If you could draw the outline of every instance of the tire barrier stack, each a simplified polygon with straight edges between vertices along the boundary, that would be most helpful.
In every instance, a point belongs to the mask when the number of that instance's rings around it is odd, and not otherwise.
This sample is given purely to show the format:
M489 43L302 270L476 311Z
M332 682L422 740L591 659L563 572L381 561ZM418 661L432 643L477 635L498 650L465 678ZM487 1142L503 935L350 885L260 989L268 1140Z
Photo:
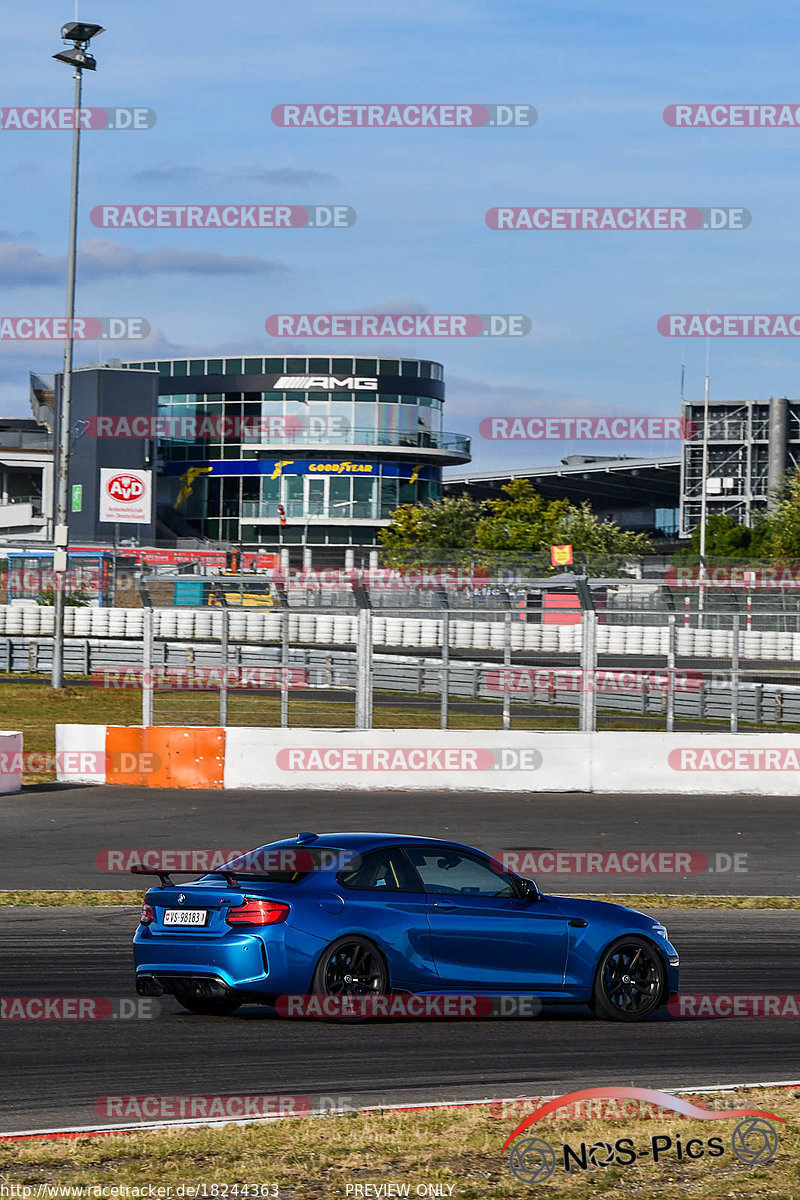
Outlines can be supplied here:
M143 639L144 617L143 609L65 608L65 631L66 637L100 639ZM669 631L665 626L599 625L597 629L597 653L633 657L667 655ZM306 645L349 645L357 642L357 617L338 614L289 612L289 641ZM154 633L157 638L195 642L220 638L223 617L220 610L160 608L154 610ZM441 646L443 621L428 618L372 616L372 639L375 646L421 648ZM552 625L515 621L511 625L511 651L556 654L579 654L582 631L580 625ZM741 631L739 652L742 659L800 662L800 632ZM52 606L0 606L0 638L52 637L54 615ZM504 620L476 620L450 619L450 646L456 650L502 650L505 642ZM733 647L733 634L730 630L676 629L676 654L684 658L730 659ZM235 643L279 642L281 635L280 611L230 612L230 641Z

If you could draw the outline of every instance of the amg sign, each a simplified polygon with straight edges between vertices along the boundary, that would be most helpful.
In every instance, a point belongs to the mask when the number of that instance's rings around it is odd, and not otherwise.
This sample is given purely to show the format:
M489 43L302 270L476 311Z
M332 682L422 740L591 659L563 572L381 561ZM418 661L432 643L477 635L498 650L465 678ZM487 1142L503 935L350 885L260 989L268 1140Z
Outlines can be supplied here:
M306 375L281 375L272 385L275 390L333 390L338 389L354 391L359 390L378 391L378 379L374 377L364 377L354 376L341 378L331 375L310 376Z

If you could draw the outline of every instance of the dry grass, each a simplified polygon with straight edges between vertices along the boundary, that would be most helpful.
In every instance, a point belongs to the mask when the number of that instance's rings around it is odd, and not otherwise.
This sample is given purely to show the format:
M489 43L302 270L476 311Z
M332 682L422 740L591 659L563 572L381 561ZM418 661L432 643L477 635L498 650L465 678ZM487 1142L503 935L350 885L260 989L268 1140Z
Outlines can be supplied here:
M758 910L771 909L794 910L800 907L800 896L763 896L668 894L649 893L645 894L575 893L576 898L606 901L634 908L657 909L741 909ZM0 906L26 907L56 907L73 906L84 907L140 905L145 891L76 889L72 890L52 890L38 889L26 890L0 889Z
M0 1182L7 1184L111 1185L176 1187L197 1184L231 1189L236 1185L276 1185L281 1200L319 1200L337 1197L372 1195L364 1185L407 1184L412 1197L420 1185L440 1185L440 1194L463 1200L532 1196L555 1200L587 1200L598 1196L634 1200L728 1200L796 1200L800 1199L798 1097L793 1091L763 1089L732 1097L702 1097L708 1107L758 1108L786 1118L787 1125L776 1123L779 1140L777 1156L770 1163L751 1168L733 1156L729 1140L736 1120L692 1121L677 1118L578 1120L545 1119L531 1131L549 1142L557 1153L557 1167L551 1179L532 1188L516 1179L509 1170L502 1144L531 1106L521 1105L507 1112L499 1105L405 1113L383 1112L224 1127L137 1133L51 1142L0 1143ZM562 1144L573 1148L630 1137L637 1151L649 1146L653 1135L671 1136L674 1142L720 1135L726 1150L721 1157L678 1160L676 1152L655 1164L649 1156L629 1166L611 1166L564 1172Z
M82 889L68 890L53 890L37 889L35 890L0 890L0 907L64 907L68 906L87 907L114 906L141 906L145 891L113 890L99 891Z

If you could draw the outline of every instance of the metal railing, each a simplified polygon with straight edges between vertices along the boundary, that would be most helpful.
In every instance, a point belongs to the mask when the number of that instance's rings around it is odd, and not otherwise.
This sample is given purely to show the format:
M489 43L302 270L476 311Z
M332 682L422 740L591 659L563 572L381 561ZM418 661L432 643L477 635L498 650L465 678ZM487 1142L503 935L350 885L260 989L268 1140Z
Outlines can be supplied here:
M466 435L429 429L413 431L407 430L383 430L352 428L346 431L338 430L323 432L312 430L288 431L284 434L246 432L240 437L226 439L229 444L252 446L256 445L319 446L335 445L344 449L360 446L420 449L429 449L466 455L470 453L471 439ZM181 460L196 457L200 449L209 447L209 440L184 441L176 438L164 438L161 444L161 455L166 460Z
M15 495L8 496L4 499L0 498L0 508L3 508L20 505L27 505L31 507L33 515L42 516L42 499L41 495L34 495L20 496Z

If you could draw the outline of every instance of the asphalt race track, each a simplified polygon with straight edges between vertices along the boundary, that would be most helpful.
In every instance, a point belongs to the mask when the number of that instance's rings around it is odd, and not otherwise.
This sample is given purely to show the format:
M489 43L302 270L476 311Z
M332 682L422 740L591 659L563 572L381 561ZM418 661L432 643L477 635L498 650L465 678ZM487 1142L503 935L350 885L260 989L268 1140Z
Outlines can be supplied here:
M266 1009L247 1006L229 1018L206 1018L187 1013L167 996L156 1019L1 1022L0 1132L114 1123L115 1117L97 1114L94 1103L104 1096L291 1095L336 1106L550 1094L603 1084L629 1084L666 1089L730 1082L800 1079L796 1018L677 1019L665 1013L638 1027L597 1022L586 1011L564 1010L525 1020L431 1020L373 1021L351 1025L280 1019ZM747 854L746 874L539 877L546 891L800 894L800 819L795 798L610 796L573 794L367 793L184 792L52 785L27 786L20 795L0 798L0 888L131 888L142 884L132 876L102 873L94 857L105 849L250 847L303 830L385 830L461 839L488 849L681 850ZM102 997L135 999L130 942L137 913L123 908L0 908L0 996ZM674 910L658 910L682 956L682 992L800 993L797 962L800 911Z
M545 1095L605 1084L626 1084L665 1089L742 1081L800 1079L796 1018L677 1019L665 1014L639 1026L602 1023L577 1010L525 1020L431 1020L375 1021L352 1025L275 1018L267 1009L247 1006L231 1017L209 1018L188 1014L167 997L157 1019L120 1021L6 1021L3 1030L0 1132L103 1124L93 1105L102 1096L291 1095L353 1106L411 1101ZM0 909L0 995L133 997L130 941L136 917L127 909ZM659 911L682 955L683 992L798 992L797 954L800 911Z
M413 793L397 791L346 793L313 791L297 794L263 791L182 791L46 784L26 787L20 795L0 797L0 888L131 888L141 884L131 876L103 873L95 865L96 854L109 849L246 849L307 830L320 832L361 830L412 833L467 842L493 852L504 849L694 851L708 856L746 854L746 872L659 876L654 875L539 877L543 890L800 895L800 810L794 797L632 796L530 793Z

